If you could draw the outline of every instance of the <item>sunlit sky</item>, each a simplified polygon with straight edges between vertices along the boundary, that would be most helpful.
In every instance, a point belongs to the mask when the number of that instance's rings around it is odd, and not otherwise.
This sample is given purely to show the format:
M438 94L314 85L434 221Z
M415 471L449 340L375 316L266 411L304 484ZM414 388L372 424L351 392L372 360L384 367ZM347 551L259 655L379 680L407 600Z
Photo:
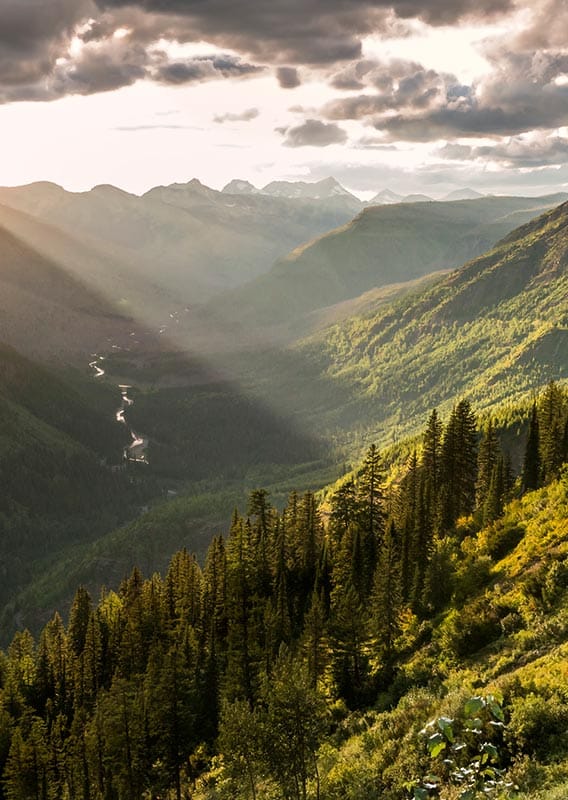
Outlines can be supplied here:
M568 189L568 0L445 0L385 2L350 0L236 0L207 0L142 0L130 4L117 0L0 0L0 125L3 157L0 163L0 184L7 186L48 179L77 192L108 182L138 194L153 186L197 178L217 189L233 178L243 178L260 187L274 179L313 180L332 175L353 192L365 198L387 187L400 193L423 192L435 197L463 185L485 192L534 194Z

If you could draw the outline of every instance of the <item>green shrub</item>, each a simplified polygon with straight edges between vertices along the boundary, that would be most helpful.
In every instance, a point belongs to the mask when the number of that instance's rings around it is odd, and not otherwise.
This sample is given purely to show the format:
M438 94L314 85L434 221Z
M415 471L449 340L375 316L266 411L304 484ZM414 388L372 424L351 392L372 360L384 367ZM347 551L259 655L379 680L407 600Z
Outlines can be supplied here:
M507 732L507 739L513 752L524 754L543 760L552 759L560 755L568 755L568 705L565 698L556 693L547 698L541 695L532 692L524 697L517 697L511 702L510 721Z
M439 640L442 652L450 656L461 658L471 655L501 636L501 628L499 615L497 611L484 597L459 610L454 609L450 612L440 627Z

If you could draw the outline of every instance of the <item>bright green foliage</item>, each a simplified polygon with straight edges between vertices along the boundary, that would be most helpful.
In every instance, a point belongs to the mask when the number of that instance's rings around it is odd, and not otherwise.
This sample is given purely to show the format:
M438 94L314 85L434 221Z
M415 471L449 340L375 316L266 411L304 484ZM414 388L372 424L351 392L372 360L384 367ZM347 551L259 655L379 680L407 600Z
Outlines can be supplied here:
M502 732L506 725L501 701L492 695L471 697L464 705L462 719L456 720L443 716L427 724L420 734L425 737L426 745L431 761L432 771L423 778L420 785L414 788L414 800L427 800L432 797L439 797L444 786L452 785L460 788L456 800L473 800L484 797L506 797L508 789L513 789L513 783L507 779L505 770L499 767L500 755L502 748Z
M283 796L295 800L306 800L308 781L313 778L317 779L317 751L326 729L326 708L322 697L313 686L308 671L283 652L269 678L265 680L261 694L264 711L263 759L269 774L281 788Z

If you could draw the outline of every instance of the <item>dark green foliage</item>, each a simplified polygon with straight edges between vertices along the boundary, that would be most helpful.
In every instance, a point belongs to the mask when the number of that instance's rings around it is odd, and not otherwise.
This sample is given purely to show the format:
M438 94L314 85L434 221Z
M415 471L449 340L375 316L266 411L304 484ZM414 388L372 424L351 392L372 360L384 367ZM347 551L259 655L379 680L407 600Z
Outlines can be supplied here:
M460 516L470 514L473 510L475 502L475 492L477 473L477 431L476 420L468 400L461 400L453 410L444 433L441 452L440 513L441 523L444 528L451 527Z
M536 402L534 402L532 408L524 456L522 478L522 485L523 491L530 491L538 488L540 484L541 471L539 426Z

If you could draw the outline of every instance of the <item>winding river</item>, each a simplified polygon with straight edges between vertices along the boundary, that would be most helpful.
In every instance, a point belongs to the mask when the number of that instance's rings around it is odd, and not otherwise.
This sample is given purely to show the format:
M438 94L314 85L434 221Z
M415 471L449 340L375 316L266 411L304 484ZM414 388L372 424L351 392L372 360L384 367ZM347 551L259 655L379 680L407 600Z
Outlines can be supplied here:
M121 404L115 413L115 417L117 422L126 426L131 437L131 443L124 448L123 455L124 461L148 464L147 454L148 442L148 438L135 432L128 424L125 415L126 409L134 404L134 400L128 395L128 390L132 388L131 385L121 384L117 386L121 392ZM93 370L95 379L100 379L106 374L100 363L104 361L104 357L95 353L91 355L93 360L89 363L89 367Z

